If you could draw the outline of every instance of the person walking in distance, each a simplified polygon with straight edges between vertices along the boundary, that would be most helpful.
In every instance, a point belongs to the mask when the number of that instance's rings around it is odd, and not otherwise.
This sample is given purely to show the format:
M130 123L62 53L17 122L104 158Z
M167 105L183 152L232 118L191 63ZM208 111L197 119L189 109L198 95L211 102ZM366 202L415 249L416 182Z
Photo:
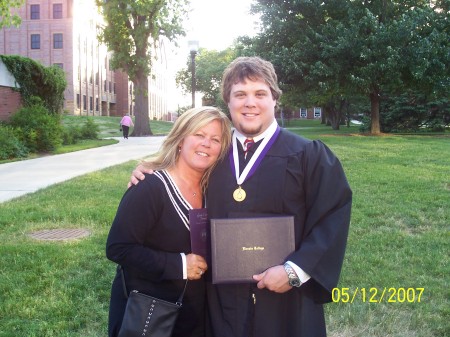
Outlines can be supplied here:
M122 118L120 122L120 127L122 130L124 139L128 139L129 132L130 126L134 126L134 124L128 112Z

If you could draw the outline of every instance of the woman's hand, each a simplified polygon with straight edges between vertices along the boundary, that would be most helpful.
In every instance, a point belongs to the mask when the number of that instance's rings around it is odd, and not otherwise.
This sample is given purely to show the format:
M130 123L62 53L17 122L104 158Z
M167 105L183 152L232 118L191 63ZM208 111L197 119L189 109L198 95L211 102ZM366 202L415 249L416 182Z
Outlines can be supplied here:
M205 260L202 256L194 254L189 254L186 256L187 270L187 276L188 280L199 280L208 268L207 264Z

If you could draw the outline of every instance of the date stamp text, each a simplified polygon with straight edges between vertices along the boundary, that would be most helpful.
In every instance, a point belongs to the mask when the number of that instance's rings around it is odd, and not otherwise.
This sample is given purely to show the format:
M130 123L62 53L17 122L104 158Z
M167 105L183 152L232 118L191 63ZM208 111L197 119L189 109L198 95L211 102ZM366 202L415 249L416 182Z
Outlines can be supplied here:
M425 289L424 287L411 287L407 288L401 287L386 287L382 288L372 287L367 288L365 287L357 287L353 289L344 287L339 288L333 288L332 293L332 301L335 303L353 303L356 301L360 301L364 303L420 303Z

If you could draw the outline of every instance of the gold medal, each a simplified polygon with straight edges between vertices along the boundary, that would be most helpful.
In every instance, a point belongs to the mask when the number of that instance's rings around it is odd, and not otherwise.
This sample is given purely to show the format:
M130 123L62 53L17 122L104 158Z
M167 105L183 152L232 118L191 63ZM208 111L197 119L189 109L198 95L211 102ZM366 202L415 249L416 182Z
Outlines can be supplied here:
M246 198L246 194L245 190L242 189L240 185L233 193L233 197L235 201L241 202Z

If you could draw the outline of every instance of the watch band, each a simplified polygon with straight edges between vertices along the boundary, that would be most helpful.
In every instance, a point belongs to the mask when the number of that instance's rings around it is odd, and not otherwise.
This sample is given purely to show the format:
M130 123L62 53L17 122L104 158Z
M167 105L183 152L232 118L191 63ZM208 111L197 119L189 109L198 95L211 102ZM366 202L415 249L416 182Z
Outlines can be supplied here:
M288 276L289 280L289 285L293 287L299 287L303 284L302 283L292 267L287 263L285 263L284 266L284 268Z

